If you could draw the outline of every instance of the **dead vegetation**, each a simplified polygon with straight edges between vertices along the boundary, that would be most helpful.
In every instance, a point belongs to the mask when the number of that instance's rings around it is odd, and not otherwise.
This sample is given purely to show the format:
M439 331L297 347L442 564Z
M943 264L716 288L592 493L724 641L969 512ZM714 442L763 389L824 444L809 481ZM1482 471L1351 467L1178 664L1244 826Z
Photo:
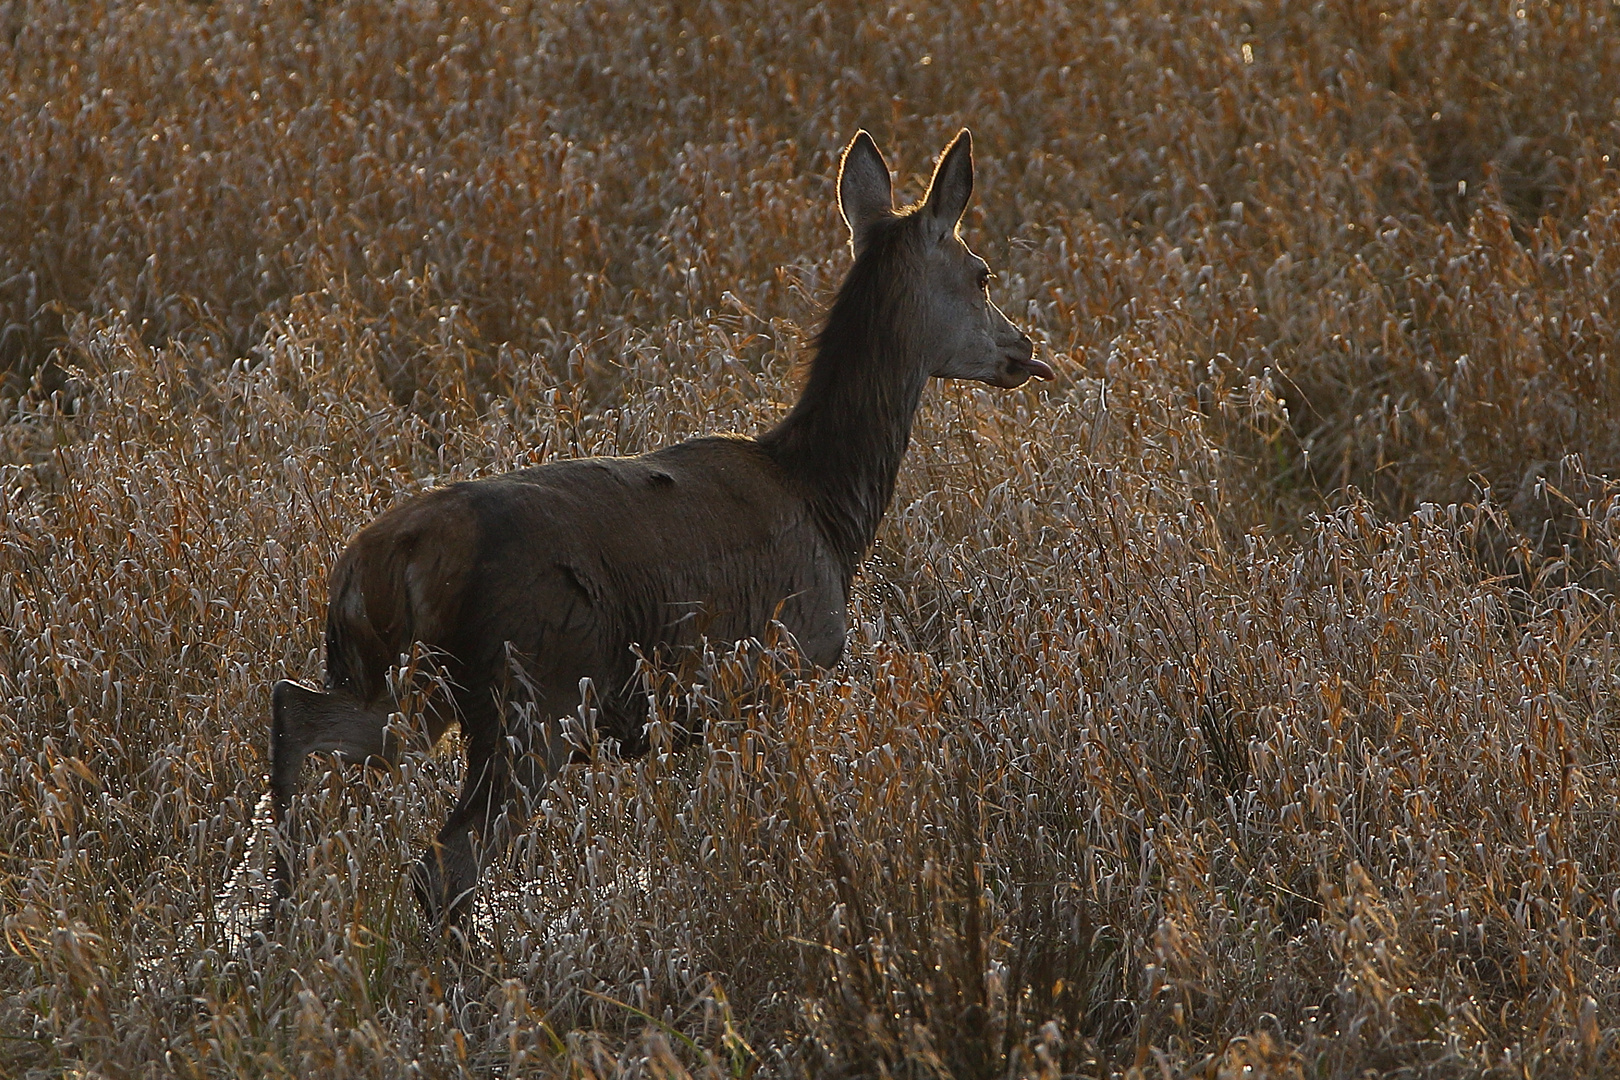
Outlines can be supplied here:
M1616 375L1620 33L1611 4L961 4L870 9L852 4L84 3L0 2L0 745L0 1071L11 1075L1004 1076L1565 1076L1613 1069L1620 1023L1614 556L1620 529L1620 379ZM410 491L558 456L643 450L700 432L761 429L792 400L794 364L847 257L830 197L836 151L860 125L897 150L901 196L919 192L934 148L964 123L975 129L980 184L966 232L998 268L995 299L1051 351L1058 382L1008 396L954 387L929 392L891 514L857 589L848 659L816 681L783 680L768 650L714 656L705 748L575 771L536 805L534 826L480 902L481 945L463 956L425 944L400 870L454 790L454 754L410 754L391 783L338 773L307 789L299 914L276 946L253 943L269 683L316 676L327 568L352 531ZM690 691L648 672L658 701Z

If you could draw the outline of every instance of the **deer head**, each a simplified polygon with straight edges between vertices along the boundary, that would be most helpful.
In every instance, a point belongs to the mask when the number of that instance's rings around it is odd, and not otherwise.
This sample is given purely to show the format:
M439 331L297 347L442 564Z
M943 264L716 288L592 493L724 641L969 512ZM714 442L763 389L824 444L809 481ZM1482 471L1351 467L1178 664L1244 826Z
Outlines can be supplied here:
M1033 344L990 299L988 285L992 275L986 262L971 251L959 236L959 225L974 186L971 134L964 128L942 154L924 199L917 205L898 211L893 207L890 171L870 134L860 130L843 154L838 183L840 210L849 229L857 258L883 231L900 230L893 242L905 244L911 257L904 260L914 310L911 331L918 354L929 357L929 375L944 378L972 379L1005 388L1019 387L1032 376L1048 379L1054 375L1049 365L1033 356Z

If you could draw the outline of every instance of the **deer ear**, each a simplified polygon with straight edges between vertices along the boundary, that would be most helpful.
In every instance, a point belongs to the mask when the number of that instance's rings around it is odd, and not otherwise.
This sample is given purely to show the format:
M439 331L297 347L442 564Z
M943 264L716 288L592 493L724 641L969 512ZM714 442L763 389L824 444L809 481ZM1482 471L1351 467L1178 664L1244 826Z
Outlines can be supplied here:
M840 164L838 180L839 209L850 230L852 244L857 253L864 247L871 228L879 221L892 215L893 211L890 174L886 164L874 141L866 131L860 130L844 152Z
M936 241L954 232L965 210L973 188L973 166L971 133L965 127L943 152L937 165L924 202L924 210Z

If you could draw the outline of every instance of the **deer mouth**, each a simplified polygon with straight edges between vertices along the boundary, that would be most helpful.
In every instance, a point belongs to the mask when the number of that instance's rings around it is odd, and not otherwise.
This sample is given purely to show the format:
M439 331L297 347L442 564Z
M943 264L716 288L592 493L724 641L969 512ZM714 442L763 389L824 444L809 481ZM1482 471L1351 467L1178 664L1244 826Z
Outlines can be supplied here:
M1048 364L1030 354L1009 356L1001 385L1009 387L1017 387L1033 376L1047 381L1054 377L1054 371Z
M1054 378L1054 371L1047 363L1031 355L1027 357L1016 359L1010 367L1014 371L1045 380L1050 380Z

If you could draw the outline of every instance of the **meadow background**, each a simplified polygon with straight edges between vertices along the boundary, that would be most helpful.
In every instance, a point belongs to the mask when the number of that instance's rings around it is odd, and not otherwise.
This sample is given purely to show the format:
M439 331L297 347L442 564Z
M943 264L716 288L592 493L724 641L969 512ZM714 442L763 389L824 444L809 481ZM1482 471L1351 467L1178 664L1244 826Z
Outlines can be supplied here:
M1620 9L1601 2L847 3L148 2L4 0L0 16L0 1074L11 1076L1574 1076L1620 1066L1620 714L1616 702L1620 444ZM856 590L847 660L818 679L788 684L758 657L713 656L707 747L574 770L541 801L530 836L490 875L471 952L425 940L400 870L441 821L459 773L454 744L409 755L394 778L312 769L298 912L273 943L253 938L271 681L318 678L326 573L348 536L380 511L432 485L563 456L644 451L700 432L760 430L785 412L818 318L849 261L832 189L838 151L860 126L874 133L911 198L958 127L974 130L979 182L964 233L998 272L991 292L1059 372L1016 393L942 384L928 391L892 509Z

